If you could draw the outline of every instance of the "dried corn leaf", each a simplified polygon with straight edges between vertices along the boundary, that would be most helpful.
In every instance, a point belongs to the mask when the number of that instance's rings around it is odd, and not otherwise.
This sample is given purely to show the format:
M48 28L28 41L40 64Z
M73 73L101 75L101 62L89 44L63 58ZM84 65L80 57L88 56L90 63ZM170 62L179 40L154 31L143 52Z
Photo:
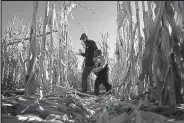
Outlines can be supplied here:
M45 12L45 14L43 26L43 33L42 37L41 50L40 66L40 71L38 77L38 78L40 82L41 85L41 82L44 86L43 85L44 89L46 87L44 83L46 81L46 77L45 72L46 66L45 68L43 61L44 63L45 50L46 52L45 48L46 36L47 27L46 29L47 25L48 17L49 12L48 14L49 10L49 1L46 1Z
M123 113L119 115L114 117L111 119L110 118L110 123L121 123L125 122L129 119L130 119L127 113Z
M148 71L149 67L149 62L147 61L151 59L149 58L153 55L151 55L153 51L153 47L155 43L155 41L157 41L159 29L160 22L163 12L164 12L165 2L162 2L160 6L159 11L154 22L149 31L149 35L148 40L145 45L145 51L143 55L143 64L142 62L143 66L143 72L144 72Z
M103 108L99 118L96 123L110 123L109 115L106 108Z
M135 123L142 123L143 119L142 120L141 112L136 110L135 113Z
M165 78L165 77L169 69L170 64L169 63L169 58L168 60L169 55L168 55L171 49L168 48L171 46L165 44L170 42L169 41L168 39L170 38L165 36L167 35L163 35L165 34L165 32L163 29L162 38L161 46L162 54L161 52L162 56L162 59L164 63L162 68L161 69L161 78L160 76L161 81L166 79Z
M147 30L147 32L150 25L149 24L149 16L148 12L145 12L143 17L145 18L143 18L144 22L144 28L148 29ZM148 31L147 34L148 36Z
M167 123L166 120L168 119L158 114L146 111L140 111L141 114L143 118L146 118L153 119L161 123Z
M118 29L120 29L122 27L124 20L125 19L127 14L126 15L126 11L124 7L123 9L124 5L123 7L118 1L118 7L119 5L118 9L117 18Z
M36 51L37 53L36 46L36 18L38 6L38 2L33 2L33 17L31 29L30 35L31 39L31 54L30 58L31 57L28 64L28 70L27 68L28 72L27 70L29 76L28 77L27 83L25 91L26 96L27 95L32 95L36 93L37 85L37 84L35 76L35 69L36 59L37 61L36 56Z
M61 119L61 116L60 115L50 114L48 114L50 115L46 117L47 122L48 121L52 121L57 119Z
M151 17L151 19L153 15L152 10L152 1L147 1L148 5L147 3L148 7L149 17Z
M19 121L20 120L26 122L30 122L33 121L31 122L36 121L41 121L43 120L39 117L31 114L26 114L28 115L17 115Z
M163 80L161 78L161 74L160 70L159 65L161 61L161 56L159 55L160 53L159 47L156 47L155 51L153 55L153 64L152 62L153 66L153 80L155 84L158 89L156 89L160 91L161 89L161 83L159 83Z
M172 6L170 2L167 2L166 6L165 10L166 8L167 19L170 24L171 25L172 25L174 18L173 20L175 12L174 11Z
M169 35L169 31L167 27L166 26L162 29L161 34L162 38L161 45L161 49L165 55L166 56L165 59L168 59L168 55L169 57L171 53L171 50L169 38L170 36Z
M167 78L168 85L169 89L170 103L171 104L176 104L176 97L175 86L174 82L173 73L172 67L170 67Z

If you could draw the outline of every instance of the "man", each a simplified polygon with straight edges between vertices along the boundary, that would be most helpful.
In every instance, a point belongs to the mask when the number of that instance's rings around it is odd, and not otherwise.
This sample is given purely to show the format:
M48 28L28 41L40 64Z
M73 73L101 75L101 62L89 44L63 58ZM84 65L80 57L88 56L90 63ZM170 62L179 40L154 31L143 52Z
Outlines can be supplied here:
M93 69L93 71L97 76L96 80L95 81L95 85L94 89L95 95L99 95L99 88L102 83L105 86L106 90L106 92L110 91L112 87L111 83L110 85L109 82L109 72L107 60L105 58L102 54L101 50L97 49L97 51L96 49L94 53L94 57L93 59L95 63L96 68Z
M85 47L85 53L82 53L81 49L79 52L79 54L84 57L85 57L85 64L82 75L82 92L85 93L87 92L87 79L91 72L94 67L95 67L93 59L94 55L94 51L97 49L98 49L95 42L93 40L89 40L87 35L84 33L83 33L80 38L80 41L81 39L84 43Z

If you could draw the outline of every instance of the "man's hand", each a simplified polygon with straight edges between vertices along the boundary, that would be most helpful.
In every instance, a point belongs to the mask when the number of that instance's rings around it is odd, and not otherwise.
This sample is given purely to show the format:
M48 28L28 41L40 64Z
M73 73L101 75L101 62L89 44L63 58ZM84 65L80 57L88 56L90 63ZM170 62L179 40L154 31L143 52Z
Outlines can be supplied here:
M82 53L82 51L83 50L79 49L79 53Z
M97 76L98 76L98 72L92 72Z
M96 68L94 68L93 71L95 73L99 72L102 68L100 67Z
M95 67L92 71L95 73L97 73L98 72L96 68Z
M85 56L85 52L84 54L81 49L79 49L79 53L76 54L78 55Z
M95 67L92 71L97 77L98 75L98 73Z

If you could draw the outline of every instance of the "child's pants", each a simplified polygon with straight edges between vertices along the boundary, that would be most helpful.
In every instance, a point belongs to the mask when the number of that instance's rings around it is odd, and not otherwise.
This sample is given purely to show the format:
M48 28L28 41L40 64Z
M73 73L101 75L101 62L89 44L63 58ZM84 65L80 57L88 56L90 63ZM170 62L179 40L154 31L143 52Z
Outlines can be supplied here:
M111 89L112 85L109 83L108 70L107 65L105 68L100 71L97 75L97 77L95 81L95 84L94 91L97 96L99 93L100 88L99 90L99 88L102 83L105 87L107 92L108 91Z

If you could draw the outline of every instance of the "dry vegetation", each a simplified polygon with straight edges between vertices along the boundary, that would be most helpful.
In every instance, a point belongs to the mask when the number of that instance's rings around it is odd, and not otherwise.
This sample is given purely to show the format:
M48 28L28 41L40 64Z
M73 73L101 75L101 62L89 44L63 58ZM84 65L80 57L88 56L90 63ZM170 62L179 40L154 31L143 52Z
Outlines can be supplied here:
M184 123L184 108L182 103L184 103L184 9L184 1L153 1L143 2L133 1L136 7L136 21L134 22L132 18L132 8L129 1L124 2L120 1L117 2L117 27L116 55L116 59L110 59L108 55L108 34L102 34L102 39L101 48L110 65L110 81L114 87L111 94L106 93L99 97L88 94L79 93L80 88L81 72L78 68L78 57L74 51L69 37L67 16L75 8L83 6L77 2L66 1L62 1L59 9L55 8L54 2L47 1L45 7L45 15L43 18L37 15L38 2L33 2L33 12L31 25L27 26L22 24L23 21L16 14L12 21L8 24L2 36L1 49L1 78L2 116L2 122L29 122L47 122L60 123L64 122L68 123L72 122L79 123L110 123L114 122L119 123L140 123L144 122L159 123ZM92 73L89 80L89 88L92 92L95 77ZM144 21L143 35L141 35L140 18ZM148 11L145 10L145 4L148 4ZM139 8L138 4L142 4L142 10ZM140 11L143 12L143 16L140 16Z

